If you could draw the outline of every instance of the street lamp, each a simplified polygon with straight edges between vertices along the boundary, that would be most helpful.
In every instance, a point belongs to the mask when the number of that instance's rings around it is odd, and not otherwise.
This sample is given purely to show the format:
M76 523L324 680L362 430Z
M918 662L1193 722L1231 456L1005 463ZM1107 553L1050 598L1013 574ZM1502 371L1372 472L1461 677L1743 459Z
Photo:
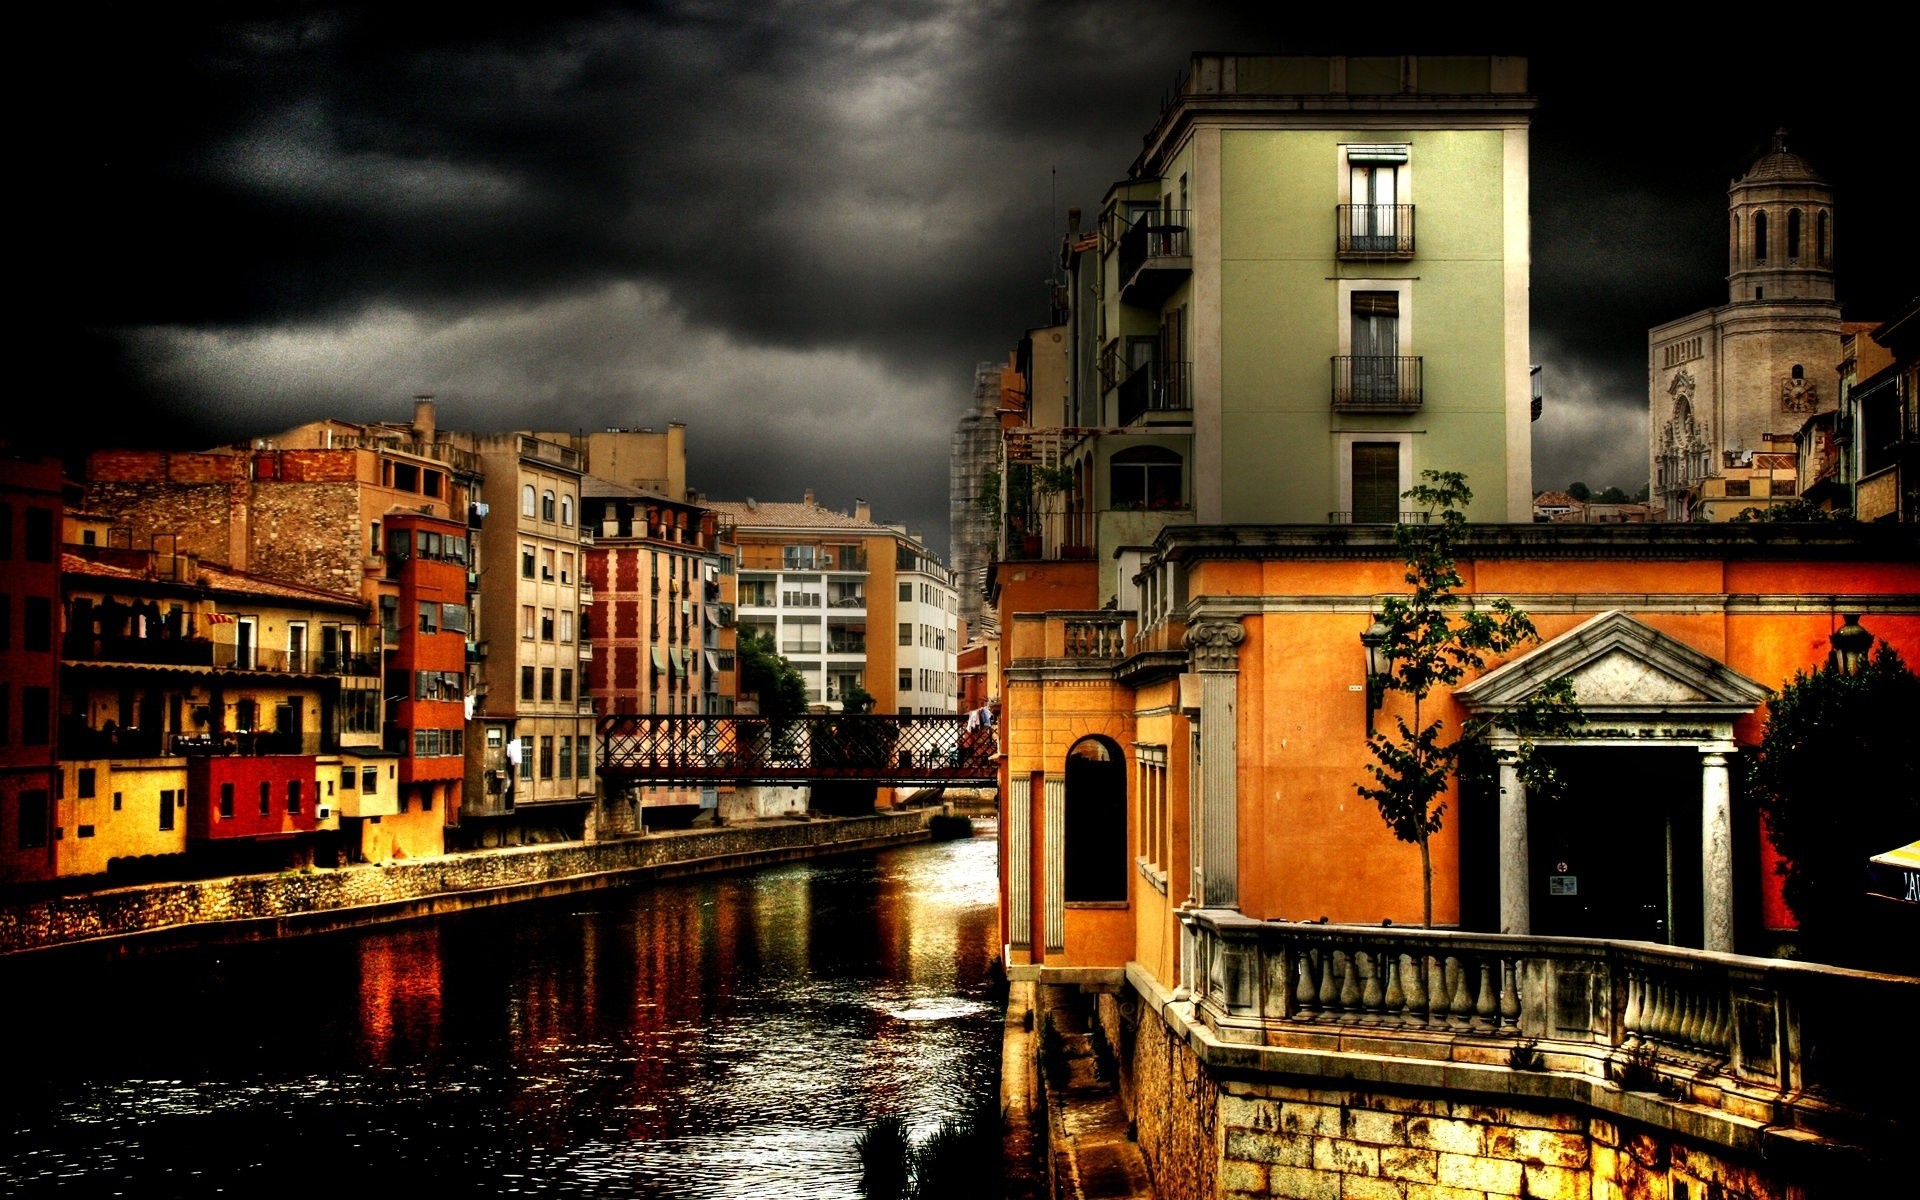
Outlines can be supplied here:
M1830 635L1831 652L1829 658L1829 666L1846 675L1857 675L1865 665L1875 636L1859 625L1859 614L1843 614L1844 623Z
M1376 617L1370 627L1359 635L1364 648L1366 659L1366 731L1369 739L1374 733L1374 713L1381 707L1385 689L1382 682L1388 663L1383 652L1392 632L1384 621Z

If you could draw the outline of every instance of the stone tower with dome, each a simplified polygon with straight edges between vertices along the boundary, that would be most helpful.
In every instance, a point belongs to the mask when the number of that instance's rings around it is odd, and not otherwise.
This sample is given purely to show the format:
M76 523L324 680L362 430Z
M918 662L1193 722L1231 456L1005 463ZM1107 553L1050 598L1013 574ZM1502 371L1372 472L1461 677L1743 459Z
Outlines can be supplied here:
M1654 504L1666 520L1725 519L1749 507L1762 507L1792 497L1795 477L1793 435L1813 413L1834 407L1835 369L1842 357L1842 314L1834 293L1835 216L1832 188L1806 160L1788 149L1786 130L1779 130L1770 150L1730 185L1728 196L1728 302L1651 329L1648 341L1650 479Z

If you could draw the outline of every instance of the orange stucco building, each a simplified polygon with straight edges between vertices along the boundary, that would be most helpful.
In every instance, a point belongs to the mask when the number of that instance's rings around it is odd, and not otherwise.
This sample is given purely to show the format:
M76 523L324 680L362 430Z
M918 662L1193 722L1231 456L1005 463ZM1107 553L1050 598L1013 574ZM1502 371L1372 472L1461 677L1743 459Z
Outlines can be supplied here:
M1010 964L1059 968L1143 966L1171 989L1179 983L1182 914L1228 908L1259 920L1414 925L1423 915L1419 849L1396 840L1356 784L1366 779L1368 699L1363 633L1384 595L1406 590L1391 530L1174 526L1161 533L1118 609L1095 608L1090 563L1001 564L1005 723L1003 931ZM1827 659L1830 636L1849 616L1912 661L1920 658L1920 556L1911 530L1838 526L1637 526L1573 527L1477 526L1462 564L1463 600L1509 599L1532 617L1542 637L1428 701L1454 732L1470 711L1499 712L1551 677L1571 677L1587 723L1549 749L1569 786L1559 802L1531 804L1509 768L1454 790L1433 846L1435 924L1471 930L1642 939L1723 950L1772 952L1786 923L1759 818L1744 794L1744 758L1762 737L1767 694ZM1378 718L1390 723L1404 699L1389 695Z

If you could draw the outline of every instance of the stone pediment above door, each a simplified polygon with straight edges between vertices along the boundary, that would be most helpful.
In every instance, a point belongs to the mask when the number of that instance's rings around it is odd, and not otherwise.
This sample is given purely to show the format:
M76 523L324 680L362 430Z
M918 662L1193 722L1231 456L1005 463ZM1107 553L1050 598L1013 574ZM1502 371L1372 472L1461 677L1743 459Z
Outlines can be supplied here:
M1572 681L1578 703L1590 721L1611 716L1656 716L1733 717L1751 712L1768 698L1769 689L1618 609L1593 618L1456 690L1455 697L1474 712L1498 712L1518 705L1549 680L1565 675Z

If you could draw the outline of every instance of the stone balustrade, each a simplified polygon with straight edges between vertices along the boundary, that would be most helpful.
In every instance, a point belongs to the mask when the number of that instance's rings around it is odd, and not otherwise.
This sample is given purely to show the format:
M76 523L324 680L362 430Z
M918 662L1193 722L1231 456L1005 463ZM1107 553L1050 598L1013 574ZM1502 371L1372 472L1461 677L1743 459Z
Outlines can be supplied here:
M1127 614L1101 613L1069 616L1063 620L1064 658L1118 661L1126 656Z
M1183 976L1198 1019L1223 1044L1345 1051L1428 1060L1522 1066L1717 1109L1746 1120L1798 1124L1805 1110L1874 1112L1886 1090L1885 1073L1876 1068L1889 1024L1920 1011L1920 979L1632 942L1464 933L1443 930L1257 921L1229 909L1196 909L1183 912Z

